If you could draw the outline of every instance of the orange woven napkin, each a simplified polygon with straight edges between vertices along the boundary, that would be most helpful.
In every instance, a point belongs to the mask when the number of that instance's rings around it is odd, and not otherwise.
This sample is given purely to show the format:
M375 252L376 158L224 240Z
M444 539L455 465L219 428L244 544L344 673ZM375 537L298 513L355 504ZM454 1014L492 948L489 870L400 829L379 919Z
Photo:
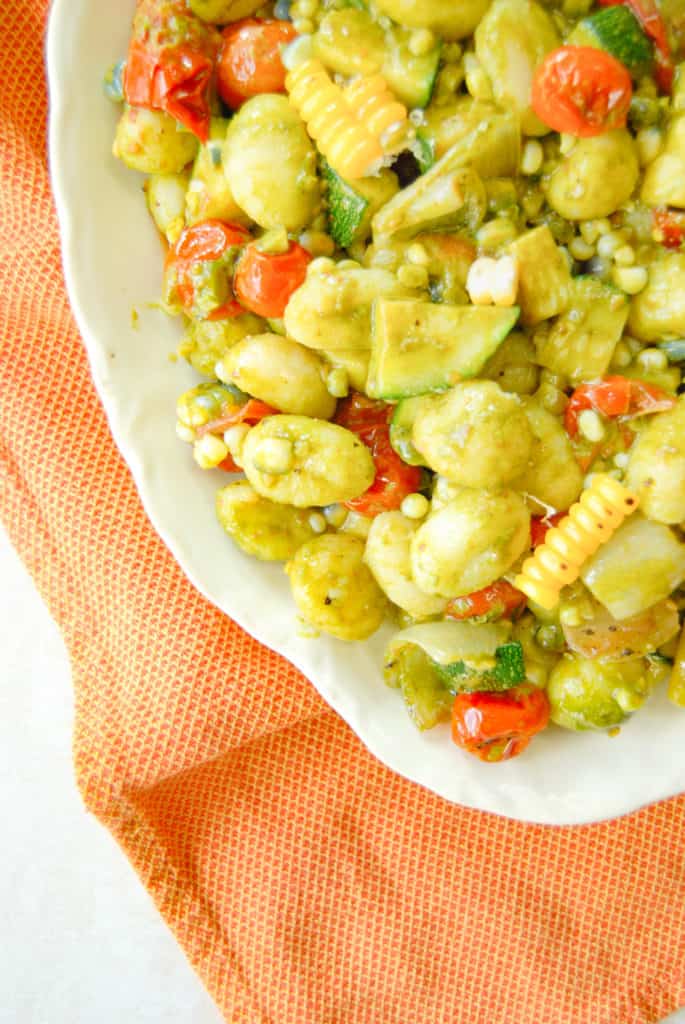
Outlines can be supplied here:
M46 0L13 0L0 10L3 82L0 94L0 510L11 536L61 628L70 651L76 694L75 764L85 802L118 840L228 1021L237 1024L631 1024L659 1019L685 1000L685 798L675 799L613 823L574 829L534 828L450 805L382 767L291 666L255 643L193 590L153 531L108 432L62 284L59 243L46 168L46 105L42 61Z

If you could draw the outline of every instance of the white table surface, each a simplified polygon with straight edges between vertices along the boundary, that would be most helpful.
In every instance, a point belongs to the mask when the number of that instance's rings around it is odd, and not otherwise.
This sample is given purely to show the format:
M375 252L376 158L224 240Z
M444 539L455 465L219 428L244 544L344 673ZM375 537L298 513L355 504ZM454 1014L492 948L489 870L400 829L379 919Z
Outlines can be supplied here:
M221 1017L182 954L126 860L105 829L85 811L74 784L71 759L72 697L69 667L62 638L0 526L0 761L0 812L4 869L0 874L0 911L2 954L0 973L0 1023L8 1024L221 1024ZM685 1024L685 1009L669 1019L669 1024Z

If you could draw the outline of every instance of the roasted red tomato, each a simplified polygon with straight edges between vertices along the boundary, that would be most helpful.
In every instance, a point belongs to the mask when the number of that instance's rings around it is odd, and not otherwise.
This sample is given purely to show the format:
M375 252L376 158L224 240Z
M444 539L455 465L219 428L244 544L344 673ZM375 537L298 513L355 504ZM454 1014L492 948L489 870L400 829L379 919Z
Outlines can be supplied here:
M406 496L416 491L421 485L422 471L417 467L407 465L394 450L390 442L389 423L393 407L381 401L376 401L358 393L354 393L339 405L336 422L359 436L371 452L376 468L376 476L373 484L363 495L344 503L345 507L363 516L371 518L383 512L398 509Z
M449 602L445 613L447 617L458 620L473 618L484 618L490 620L512 617L525 606L527 599L525 595L506 580L502 579L483 589L461 597L453 599Z
M218 77L218 87L222 100L233 109L237 109L248 99L258 94L284 92L286 72L281 59L281 46L295 38L297 33L291 22L276 20L245 19L229 26L223 33L224 40L219 60Z
M548 724L550 712L549 702L545 692L530 684L525 683L503 692L485 692L461 693L456 696L452 711L452 738L458 746L484 761L497 762L515 757L525 749L534 735L543 730Z
M139 0L123 80L125 98L130 105L165 111L204 142L208 140L210 121L210 89L220 37L214 29L191 14L182 0Z
M232 292L233 267L240 249L253 238L244 227L217 220L208 220L185 229L168 253L165 265L165 298L170 305L177 306L190 315L209 320L227 319L239 315L244 309L235 299Z
M673 407L677 400L660 388L642 381L629 379L621 376L608 376L596 382L581 385L573 392L565 411L565 428L571 438L577 436L579 415L585 410L592 409L610 418L623 417L631 418L636 416L663 411Z
M283 253L268 253L260 251L257 243L247 246L238 262L234 279L234 290L237 297L245 308L264 318L282 318L291 295L304 283L308 266L312 258L309 252L295 242L291 242L287 251Z
M632 81L626 67L608 53L592 47L565 46L549 53L537 70L533 82L531 104L538 117L547 125L557 131L581 137L593 137L625 125L632 95Z

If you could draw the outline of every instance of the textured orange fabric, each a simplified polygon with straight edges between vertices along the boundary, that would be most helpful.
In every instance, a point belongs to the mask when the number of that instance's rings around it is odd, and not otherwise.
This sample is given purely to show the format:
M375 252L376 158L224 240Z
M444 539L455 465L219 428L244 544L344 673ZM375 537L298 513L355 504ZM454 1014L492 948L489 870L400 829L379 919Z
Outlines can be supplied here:
M13 0L0 9L2 76L0 98L0 510L11 536L63 632L71 654L76 697L75 764L85 803L115 835L229 1022L241 1024L631 1024L657 1020L685 1000L685 797L611 823L572 829L530 827L450 805L383 768L292 667L251 640L192 589L143 514L132 481L111 440L66 299L61 277L59 243L46 169L42 53L46 0Z

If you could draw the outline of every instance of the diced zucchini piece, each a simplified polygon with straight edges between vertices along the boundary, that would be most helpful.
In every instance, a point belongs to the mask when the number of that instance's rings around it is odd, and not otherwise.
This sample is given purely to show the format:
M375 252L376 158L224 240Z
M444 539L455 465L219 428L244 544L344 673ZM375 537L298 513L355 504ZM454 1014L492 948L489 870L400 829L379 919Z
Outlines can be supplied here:
M520 304L522 322L531 326L561 313L567 308L571 281L569 266L547 224L524 233L507 247L508 252L517 257L519 264L519 285L518 300Z
M469 667L465 662L461 661L442 666L436 666L437 671L445 686L453 693L483 691L502 691L524 682L526 678L526 672L522 645L517 641L511 641L495 650L495 664L493 668L480 671Z
M431 168L435 162L436 158L436 149L434 140L430 139L422 131L418 131L412 150L418 163L422 175Z
M439 69L441 50L441 42L437 39L434 46L425 54L415 55L411 52L410 43L413 34L412 30L397 25L391 27L386 34L386 55L382 69L382 73L391 89L398 99L410 109L426 107L430 102L434 89Z
M568 308L547 331L536 332L535 340L539 364L555 373L566 376L575 384L601 376L607 372L616 346L622 335L629 314L629 304L623 293L594 277L584 276L573 279L570 284Z
M460 167L450 170L439 176L432 175L440 166L436 164L433 169L397 194L373 218L373 231L376 238L410 238L422 232L436 230L475 230L483 221L487 207L487 196L482 180L476 171L470 168Z
M426 465L425 460L412 443L412 434L414 423L422 408L425 404L424 396L416 396L400 400L394 411L390 426L390 441L393 448L405 462L411 465Z
M522 645L516 641L512 641L496 649L496 666L494 672L494 676L497 681L504 684L516 685L525 681L526 677L525 663Z
M582 20L573 31L566 42L570 45L595 47L604 50L624 64L634 78L639 79L650 73L654 60L654 52L652 44L643 31L635 16L627 6L620 5L605 8Z
M621 620L637 614L669 596L685 579L685 546L668 526L634 515L627 520L584 566L581 573L583 581L598 601L606 607L615 618Z
M476 100L469 96L460 96L447 105L432 105L424 113L417 135L416 155L422 172L426 171L452 147L476 129L489 118L498 113L498 108L492 103Z
M453 697L442 680L432 660L419 646L409 644L387 656L383 675L388 686L400 689L408 711L416 726L423 731L449 719Z
M685 254L673 253L649 265L649 277L647 287L633 299L628 324L630 334L645 342L662 341L671 338L679 338L685 336Z
M496 111L487 116L454 144L430 170L400 192L373 219L374 237L389 237L399 234L409 237L423 230L467 226L473 230L484 218L486 197L481 178L513 176L517 173L520 155L520 133L518 117L510 111Z
M443 391L462 379L476 376L483 366L516 323L519 313L518 307L511 308L459 306L416 301L381 300L375 302L372 326L372 353L367 389L370 396L392 399Z
M371 235L371 221L376 212L384 206L400 189L396 174L387 169L383 169L378 176L361 179L352 186L325 162L323 170L328 189L327 194L328 212L331 238L340 246L346 248L358 241L363 241Z

